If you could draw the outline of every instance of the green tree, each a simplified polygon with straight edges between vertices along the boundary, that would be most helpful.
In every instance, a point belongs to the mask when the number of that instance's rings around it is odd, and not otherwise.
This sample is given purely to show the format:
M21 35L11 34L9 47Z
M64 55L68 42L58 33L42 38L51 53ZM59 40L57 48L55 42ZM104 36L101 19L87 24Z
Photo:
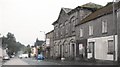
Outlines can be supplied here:
M5 36L2 37L3 42L2 40L2 42L3 46L1 47L5 48L3 49L8 48L8 53L7 51L8 55L14 54L12 53L16 53L22 49L20 48L24 48L25 46L19 42L16 42L16 38L15 38L14 34L13 34L9 32L8 33L5 38Z

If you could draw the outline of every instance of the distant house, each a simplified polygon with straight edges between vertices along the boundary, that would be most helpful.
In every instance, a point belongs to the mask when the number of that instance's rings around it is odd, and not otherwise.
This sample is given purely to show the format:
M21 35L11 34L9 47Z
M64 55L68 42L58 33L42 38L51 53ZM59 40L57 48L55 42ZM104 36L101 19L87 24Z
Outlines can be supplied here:
M45 50L46 54L46 57L53 57L53 51L54 53L53 49L54 45L53 47L53 31L55 30L53 30L47 33L46 34L46 41L45 48L46 52Z

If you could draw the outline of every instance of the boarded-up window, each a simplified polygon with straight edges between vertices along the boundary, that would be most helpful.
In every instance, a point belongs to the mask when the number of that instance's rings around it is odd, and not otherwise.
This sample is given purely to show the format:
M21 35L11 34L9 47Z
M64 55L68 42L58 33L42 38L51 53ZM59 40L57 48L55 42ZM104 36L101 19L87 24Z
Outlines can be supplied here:
M109 40L108 43L108 54L113 54L114 52L114 44L113 40Z
M88 46L87 47L87 53L92 53L93 52L93 48L94 42L89 42Z

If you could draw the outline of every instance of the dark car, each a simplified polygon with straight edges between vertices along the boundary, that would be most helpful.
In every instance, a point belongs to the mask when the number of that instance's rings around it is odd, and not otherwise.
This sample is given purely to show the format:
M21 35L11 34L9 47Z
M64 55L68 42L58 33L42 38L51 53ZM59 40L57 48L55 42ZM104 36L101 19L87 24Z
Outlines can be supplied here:
M45 58L42 54L38 54L37 59L38 60L44 60Z

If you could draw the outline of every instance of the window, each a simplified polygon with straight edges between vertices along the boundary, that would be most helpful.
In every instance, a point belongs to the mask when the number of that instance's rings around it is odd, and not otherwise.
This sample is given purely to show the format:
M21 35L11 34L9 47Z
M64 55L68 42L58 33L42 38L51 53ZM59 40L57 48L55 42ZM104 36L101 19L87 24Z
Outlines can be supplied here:
M71 21L72 27L72 32L76 31L75 30L76 18L73 16L70 21Z
M102 21L102 33L107 33L107 21Z
M65 52L69 51L68 50L68 45L66 43L65 48Z
M63 33L62 29L63 25L63 24L60 24L60 30L61 28L60 33L61 37Z
M84 11L82 10L80 10L80 14L81 20L83 19L84 15Z
M109 40L108 43L108 54L113 54L114 52L114 44L113 40Z
M79 54L83 54L83 44L79 44Z
M68 21L65 21L65 28L66 26L65 32L67 35L68 31Z
M93 35L93 26L91 24L89 27L89 35Z
M80 37L83 37L83 30L84 29L80 28Z

